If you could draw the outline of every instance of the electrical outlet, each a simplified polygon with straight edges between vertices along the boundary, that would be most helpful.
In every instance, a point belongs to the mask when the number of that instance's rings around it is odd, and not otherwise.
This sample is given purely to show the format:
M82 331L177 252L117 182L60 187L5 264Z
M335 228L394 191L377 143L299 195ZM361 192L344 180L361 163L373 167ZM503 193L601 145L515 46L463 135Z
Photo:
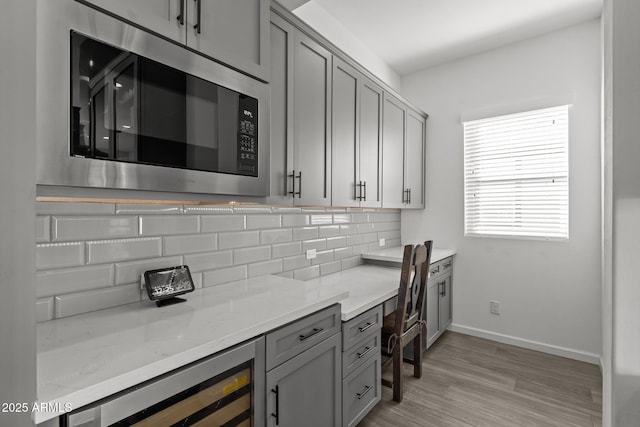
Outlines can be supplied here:
M381 238L380 240L379 238L379 245L380 247L384 247L386 244L385 238Z
M500 302L498 301L491 301L490 304L490 313L492 314L499 315L500 313Z
M309 260L313 259L317 257L316 249L310 249L306 251L306 259Z

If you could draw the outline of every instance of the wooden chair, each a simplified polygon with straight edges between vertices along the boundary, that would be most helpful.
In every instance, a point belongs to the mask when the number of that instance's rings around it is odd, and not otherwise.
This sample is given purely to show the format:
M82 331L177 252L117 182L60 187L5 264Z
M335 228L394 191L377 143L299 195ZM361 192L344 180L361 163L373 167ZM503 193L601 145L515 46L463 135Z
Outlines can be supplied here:
M426 322L423 317L428 275L428 271L432 249L433 241L426 241L424 245L405 245L397 301L396 310L384 317L382 330L383 342L383 354L390 357L383 363L383 368L393 362L393 380L382 379L382 384L393 388L393 400L401 403L403 395L402 364L404 347L413 341L413 357L414 377L420 378L422 373L421 365L422 361L422 338L426 339Z

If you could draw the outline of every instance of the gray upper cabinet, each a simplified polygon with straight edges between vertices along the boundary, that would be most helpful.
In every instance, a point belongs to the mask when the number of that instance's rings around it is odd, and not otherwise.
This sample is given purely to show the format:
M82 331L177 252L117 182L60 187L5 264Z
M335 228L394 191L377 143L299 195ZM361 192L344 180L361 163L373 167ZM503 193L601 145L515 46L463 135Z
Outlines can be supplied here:
M266 202L273 204L330 206L331 201L331 78L332 56L329 51L296 28L277 13L272 13L271 20L271 109L270 171L271 193Z
M207 56L265 81L269 81L269 0L245 0L223 1L189 0L166 0L162 1L152 0L85 0L88 2L144 28L196 50Z
M380 176L381 120L382 90L358 71L340 59L334 57L333 76L332 143L332 205L337 206L362 206L379 207L381 203L379 187Z
M383 207L390 208L424 208L424 185L425 145L425 117L391 95L385 94L383 113Z
M401 208L405 207L406 193L404 186L404 145L406 126L406 111L403 103L397 99L385 93L383 112L383 169L382 173L383 179L382 191L383 195L383 207L388 208Z
M405 146L405 187L409 196L405 200L405 207L410 208L424 208L425 156L425 119L421 114L407 107L407 126Z

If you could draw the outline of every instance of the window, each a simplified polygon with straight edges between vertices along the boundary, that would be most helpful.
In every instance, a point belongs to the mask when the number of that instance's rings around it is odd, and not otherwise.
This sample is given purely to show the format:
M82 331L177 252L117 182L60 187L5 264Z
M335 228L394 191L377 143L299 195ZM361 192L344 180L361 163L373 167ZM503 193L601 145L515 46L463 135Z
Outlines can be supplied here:
M464 161L465 235L547 239L568 239L568 111L569 105L479 120L464 122Z

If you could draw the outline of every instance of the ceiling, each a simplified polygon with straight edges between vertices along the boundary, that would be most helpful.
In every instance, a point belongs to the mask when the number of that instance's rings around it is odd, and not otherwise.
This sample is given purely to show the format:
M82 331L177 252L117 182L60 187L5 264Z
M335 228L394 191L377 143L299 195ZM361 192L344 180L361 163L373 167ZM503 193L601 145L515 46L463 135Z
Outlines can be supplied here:
M599 17L602 9L602 0L283 0L283 4L293 9L307 2L315 3L326 11L351 32L353 36L368 47L401 76L428 67L526 39Z

